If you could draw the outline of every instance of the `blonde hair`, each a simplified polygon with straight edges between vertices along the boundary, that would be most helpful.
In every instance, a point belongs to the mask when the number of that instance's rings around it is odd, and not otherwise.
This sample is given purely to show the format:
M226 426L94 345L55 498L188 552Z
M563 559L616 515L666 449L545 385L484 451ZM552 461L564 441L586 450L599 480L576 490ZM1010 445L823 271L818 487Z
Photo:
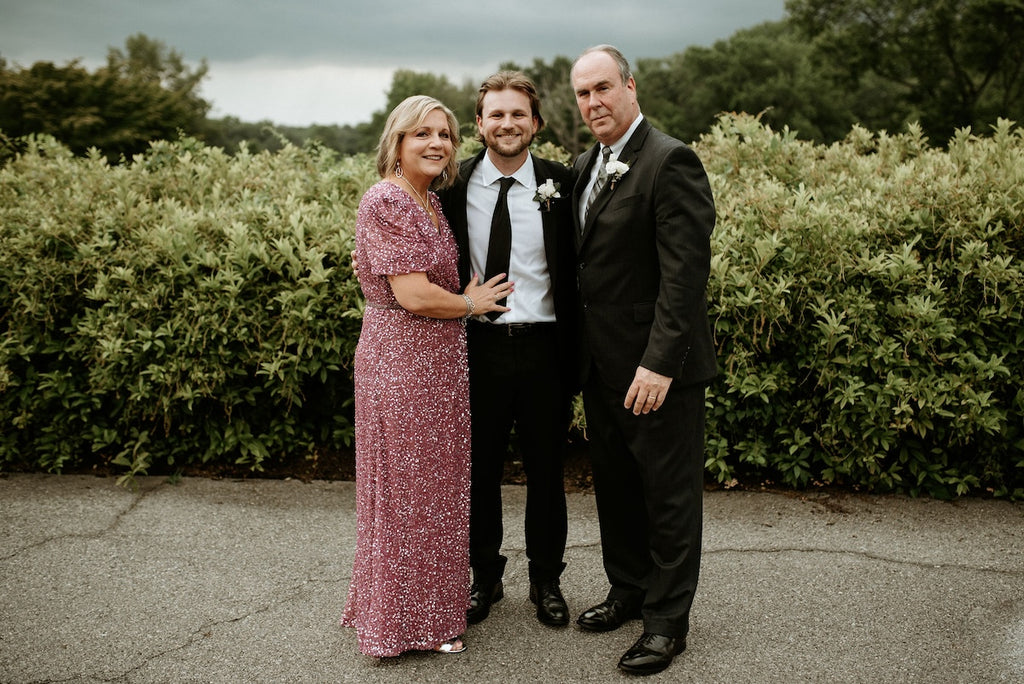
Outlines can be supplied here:
M430 187L437 189L447 187L455 182L458 170L458 162L456 153L460 144L458 123L452 111L437 99L422 95L407 97L390 113L379 141L377 153L377 171L382 179L395 171L399 160L399 148L406 134L413 132L421 126L429 114L436 110L442 111L446 117L453 150L443 174L434 179Z

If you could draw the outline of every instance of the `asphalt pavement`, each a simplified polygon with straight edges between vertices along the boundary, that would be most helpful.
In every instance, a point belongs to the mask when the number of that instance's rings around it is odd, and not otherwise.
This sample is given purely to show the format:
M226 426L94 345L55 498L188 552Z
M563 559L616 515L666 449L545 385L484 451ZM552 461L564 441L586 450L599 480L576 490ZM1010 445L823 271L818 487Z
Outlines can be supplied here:
M458 655L423 653L378 660L358 654L354 632L338 625L350 575L355 532L354 483L326 481L139 478L136 491L117 486L113 478L8 473L0 478L0 682L382 682L625 682L635 679L616 670L617 659L643 631L638 620L606 635L541 626L529 601L522 521L525 489L505 486L506 556L505 596L485 621L466 630L467 651ZM1024 504L980 499L945 501L818 491L808 493L713 491L706 494L702 573L692 614L688 648L664 673L643 679L652 682L1024 682ZM590 493L570 493L569 547L562 587L574 616L605 597L595 502Z

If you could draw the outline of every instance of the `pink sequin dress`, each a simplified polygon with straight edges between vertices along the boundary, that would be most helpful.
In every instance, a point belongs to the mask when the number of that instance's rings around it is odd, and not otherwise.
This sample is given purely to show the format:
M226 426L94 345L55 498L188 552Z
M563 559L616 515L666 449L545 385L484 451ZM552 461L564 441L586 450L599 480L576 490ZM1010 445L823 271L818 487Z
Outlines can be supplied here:
M355 357L355 397L357 532L352 577L341 624L356 628L360 652L381 658L412 650L428 650L465 631L469 592L468 526L469 515L470 435L468 373L464 327L458 319L433 319L409 313L398 305L386 276L424 271L432 283L458 293L457 248L436 196L429 196L442 225L439 232L420 205L398 186L383 180L365 192L358 210L356 240L360 284L367 302Z

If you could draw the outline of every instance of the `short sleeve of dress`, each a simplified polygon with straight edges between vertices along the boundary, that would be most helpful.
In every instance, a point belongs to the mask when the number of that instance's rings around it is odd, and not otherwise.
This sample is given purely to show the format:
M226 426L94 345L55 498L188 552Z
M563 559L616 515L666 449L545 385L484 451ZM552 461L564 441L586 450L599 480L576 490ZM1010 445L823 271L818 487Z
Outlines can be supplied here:
M427 220L418 207L407 195L397 188L390 190L379 184L377 192L365 198L359 209L358 222L363 223L366 248L370 274L379 275L396 275L417 272L428 272L435 264L436 257L423 235L423 223Z

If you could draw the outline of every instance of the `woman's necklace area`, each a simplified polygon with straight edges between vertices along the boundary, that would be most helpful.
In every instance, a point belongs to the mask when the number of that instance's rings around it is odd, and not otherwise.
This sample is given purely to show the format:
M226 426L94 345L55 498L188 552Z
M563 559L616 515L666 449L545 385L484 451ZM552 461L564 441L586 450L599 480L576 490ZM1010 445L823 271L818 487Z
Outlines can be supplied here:
M396 176L406 184L420 202L432 220L436 220L435 214L430 204L404 176Z

